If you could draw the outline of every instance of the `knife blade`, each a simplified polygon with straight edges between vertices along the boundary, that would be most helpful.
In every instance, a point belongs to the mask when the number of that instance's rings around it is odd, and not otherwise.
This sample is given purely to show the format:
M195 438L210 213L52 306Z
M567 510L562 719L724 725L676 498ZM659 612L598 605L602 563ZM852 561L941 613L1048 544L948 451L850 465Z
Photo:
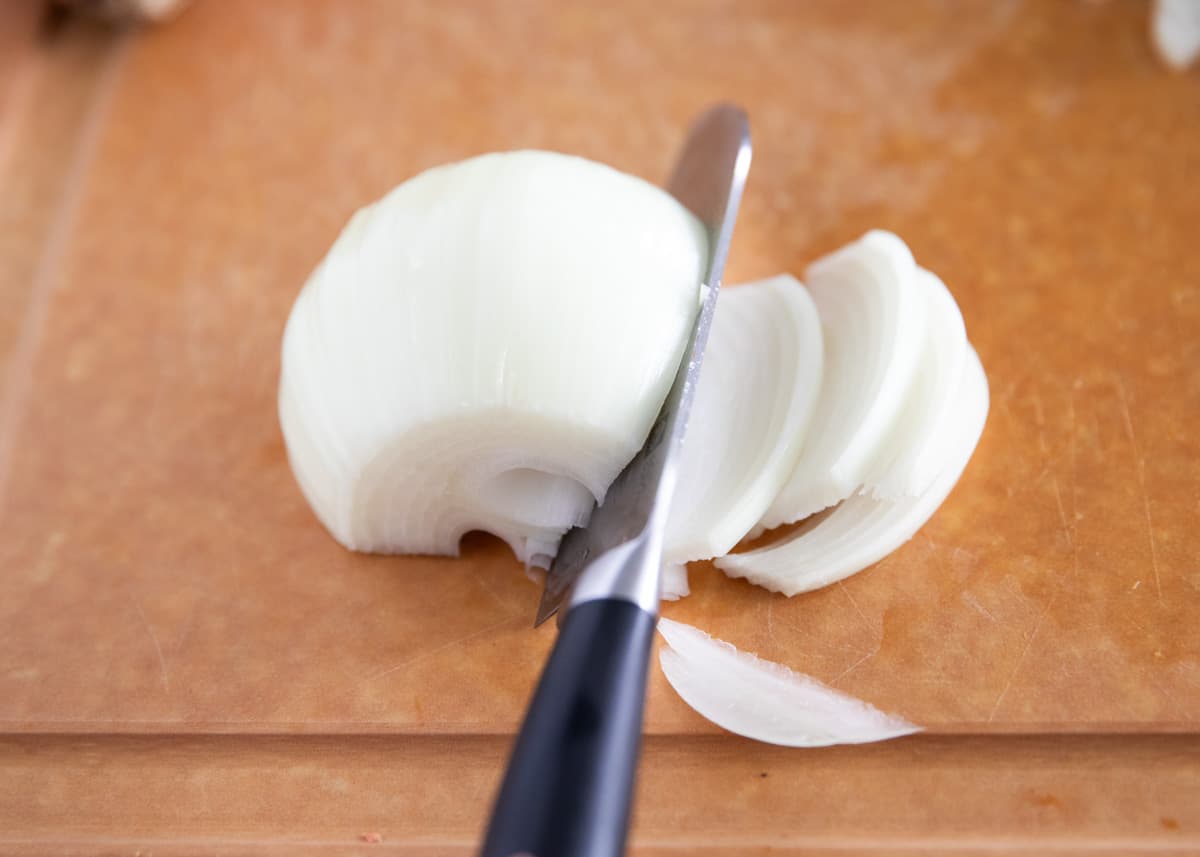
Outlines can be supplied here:
M701 115L691 127L666 189L698 218L706 230L708 250L703 283L704 297L672 386L642 448L620 473L585 525L566 532L546 577L535 621L536 627L558 612L585 568L621 545L635 544L635 548L648 554L648 562L661 553L661 543L676 482L676 469L698 379L751 156L748 118L739 107L721 103ZM648 591L632 593L639 603L652 599L657 606L659 582L631 578L648 576L627 573L628 580L616 581L594 574L596 587L642 588Z

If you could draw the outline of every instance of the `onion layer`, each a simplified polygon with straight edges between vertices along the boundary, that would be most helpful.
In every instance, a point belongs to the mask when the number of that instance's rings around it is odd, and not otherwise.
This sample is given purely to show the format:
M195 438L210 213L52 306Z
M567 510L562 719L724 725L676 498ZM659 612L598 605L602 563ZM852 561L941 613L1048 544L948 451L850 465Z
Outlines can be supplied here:
M927 312L924 339L914 379L890 436L877 452L876 458L864 479L864 484L876 497L889 498L919 495L927 489L944 466L948 439L944 432L953 428L951 413L960 390L960 382L967 360L968 345L963 320L957 305L941 280L925 269L918 269L914 285L923 295Z
M919 731L918 727L780 665L743 652L688 625L662 618L657 627L669 646L660 650L660 664L670 684L691 707L710 721L731 732L767 743L796 747L812 747L863 743L893 738Z
M806 277L824 329L825 370L818 401L798 465L764 515L761 523L767 528L800 520L848 497L864 483L907 398L924 339L926 296L914 285L918 270L906 245L893 234L875 231L811 265Z
M822 336L816 308L802 285L791 276L784 275L729 290L722 296L715 316L681 458L679 478L665 539L667 561L679 562L709 558L727 553L753 528L795 466L820 385L822 373Z
M920 496L890 501L859 494L843 502L828 516L767 547L745 553L728 555L715 562L729 576L745 578L763 587L789 595L816 589L850 576L883 558L909 540L940 506L959 478L979 441L988 410L988 385L976 352L968 347L966 364L944 430L939 431L943 454L938 476Z

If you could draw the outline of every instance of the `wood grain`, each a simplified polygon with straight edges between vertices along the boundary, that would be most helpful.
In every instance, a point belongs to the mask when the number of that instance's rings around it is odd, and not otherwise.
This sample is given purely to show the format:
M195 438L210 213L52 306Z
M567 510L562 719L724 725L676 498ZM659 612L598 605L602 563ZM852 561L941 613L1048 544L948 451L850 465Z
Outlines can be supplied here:
M1200 213L1200 75L1166 73L1151 55L1144 3L548 3L198 3L171 25L122 34L74 24L2 67L28 90L0 121L12 140L0 171L0 662L0 851L71 851L94 834L98 854L181 835L198 848L266 851L315 792L252 777L219 786L246 799L243 815L191 826L205 806L188 773L347 755L357 817L395 818L366 760L381 745L395 765L449 777L440 805L395 830L464 854L553 631L528 629L538 593L500 544L471 535L460 559L367 557L343 552L312 518L290 476L274 413L279 339L291 300L352 211L422 168L487 150L541 146L590 156L658 181L690 115L718 97L742 101L755 124L756 159L731 257L731 281L792 270L874 226L896 230L956 294L992 385L992 411L978 453L944 508L905 549L842 585L788 600L698 567L691 596L666 612L925 725L934 737L826 756L764 750L722 735L679 701L657 674L650 689L641 854L669 847L743 854L772 846L886 853L902 831L876 822L880 805L917 800L906 833L952 851L1011 830L1033 853L1046 830L1055 847L1099 848L1104 839L1194 850L1197 719L1200 714L1200 258L1194 248ZM729 778L770 757L797 777L755 784L766 820L724 816ZM153 815L132 786L155 765L160 800L176 785L179 816ZM340 809L331 805L302 835L326 843ZM805 801L795 790L822 758L836 760ZM859 795L832 790L839 765L858 770ZM1033 794L1070 794L1070 808L1029 806ZM112 777L69 765L82 745Z

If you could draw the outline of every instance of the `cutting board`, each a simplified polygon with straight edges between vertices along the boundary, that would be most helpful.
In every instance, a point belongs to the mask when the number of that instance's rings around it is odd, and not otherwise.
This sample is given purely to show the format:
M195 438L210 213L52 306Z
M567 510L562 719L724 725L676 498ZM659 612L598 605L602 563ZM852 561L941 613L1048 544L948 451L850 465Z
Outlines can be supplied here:
M0 100L0 853L322 853L469 854L554 627L530 628L538 591L500 542L479 533L465 539L460 558L359 556L341 549L310 514L290 474L274 411L281 327L300 286L352 212L423 168L490 150L535 147L578 153L660 182L690 117L715 99L740 101L752 116L757 151L730 262L730 283L792 271L874 227L895 230L956 295L991 383L991 415L975 457L943 508L905 548L847 582L789 600L695 565L692 595L664 612L923 725L924 735L876 746L803 751L765 747L722 733L685 707L656 670L651 679L633 853L714 855L1078 850L1200 850L1200 296L1200 74L1169 74L1150 52L1146 3L519 3L198 3L169 25L124 33L81 22L37 30L33 6L14 6Z

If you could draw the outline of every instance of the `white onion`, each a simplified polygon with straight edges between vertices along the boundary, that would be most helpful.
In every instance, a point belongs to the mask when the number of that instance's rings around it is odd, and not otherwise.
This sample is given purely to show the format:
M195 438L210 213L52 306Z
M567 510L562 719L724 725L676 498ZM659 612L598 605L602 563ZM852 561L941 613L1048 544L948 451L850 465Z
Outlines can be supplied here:
M922 348L914 379L888 440L882 444L864 478L864 486L880 498L894 498L919 495L924 492L942 469L948 440L943 434L954 427L948 413L953 409L967 358L968 345L962 316L956 303L940 279L924 269L918 269L914 284L924 295L927 314Z
M925 293L916 286L917 268L905 243L890 233L875 231L811 265L807 273L808 285L818 309L824 332L825 369L819 398L797 466L761 520L766 528L800 520L849 496L861 486L886 443L908 395L923 344L927 304Z
M673 379L697 306L707 239L700 223L664 190L599 164L548 152L517 152L484 156L422 173L355 215L296 300L284 337L279 402L281 422L294 472L315 513L337 539L353 549L380 552L455 554L463 532L481 528L503 537L523 561L551 556L564 529L585 520L592 505L642 443Z
M737 650L733 645L713 638L689 625L661 618L658 628L670 648L660 650L660 664L670 684L693 709L709 720L728 731L763 742L791 747L811 747L879 741L920 731L918 727L780 665Z
M795 466L820 385L822 370L822 336L816 308L804 288L792 277L785 275L728 290L720 297L682 453L679 478L665 538L667 561L680 562L709 558L727 553L753 528Z
M1170 67L1177 70L1185 69L1200 57L1200 3L1195 0L1156 0L1151 17L1151 39L1160 57Z
M662 600L675 601L690 594L690 590L687 565L683 563L673 563L667 562L662 566L660 582L660 591Z
M909 540L940 506L959 478L979 441L988 410L988 388L985 374L974 350L968 347L966 364L944 431L937 432L943 444L940 472L931 485L918 497L888 501L861 494L848 498L829 515L777 542L754 551L726 556L716 561L716 566L732 577L743 577L763 587L789 595L816 589L850 576L883 558Z

